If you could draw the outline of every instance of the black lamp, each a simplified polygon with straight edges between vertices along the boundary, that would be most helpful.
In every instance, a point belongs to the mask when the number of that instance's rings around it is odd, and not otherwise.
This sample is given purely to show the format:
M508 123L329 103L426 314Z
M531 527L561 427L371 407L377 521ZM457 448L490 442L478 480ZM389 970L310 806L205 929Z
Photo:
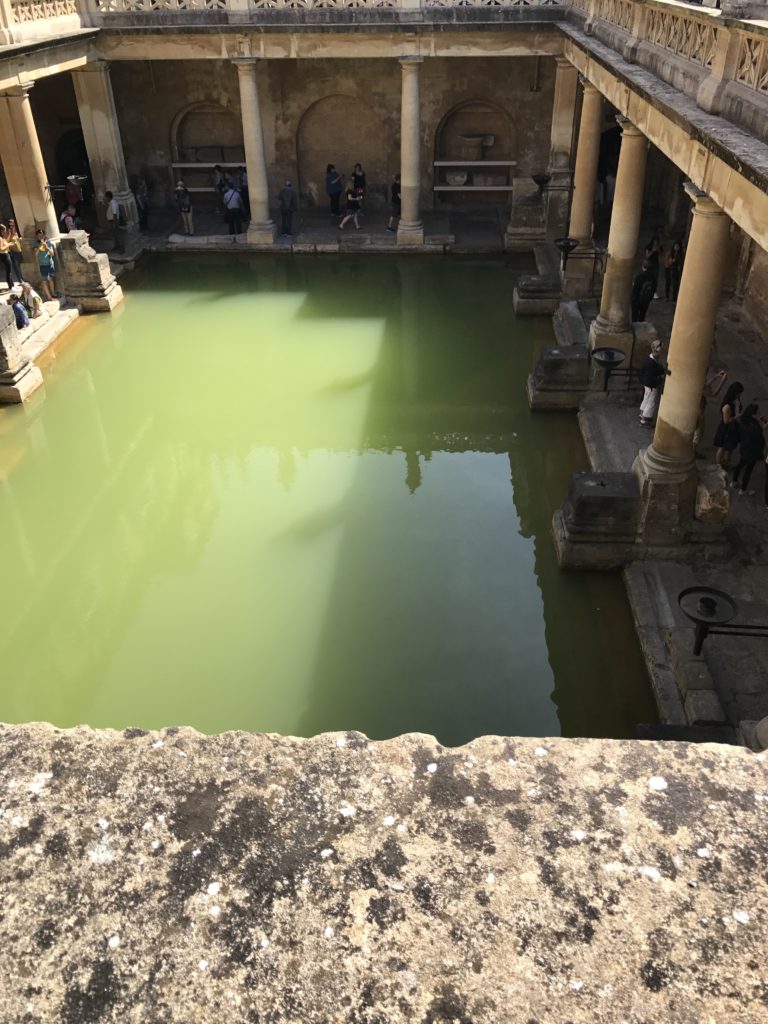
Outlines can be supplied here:
M600 367L604 370L604 379L603 392L607 391L609 379L612 372L617 369L625 359L626 354L622 349L611 347L600 347L592 350L590 354L592 360Z

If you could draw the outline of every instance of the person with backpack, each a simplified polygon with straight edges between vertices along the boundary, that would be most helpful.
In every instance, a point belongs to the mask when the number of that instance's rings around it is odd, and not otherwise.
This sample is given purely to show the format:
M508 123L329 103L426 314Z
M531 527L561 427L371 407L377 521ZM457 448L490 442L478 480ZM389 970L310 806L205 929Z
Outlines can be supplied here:
M234 182L230 181L223 195L226 218L229 225L229 234L233 236L242 233L242 225L243 203L241 193Z
M645 321L648 309L656 291L658 273L647 260L644 260L641 272L634 278L631 293L631 319L633 323Z

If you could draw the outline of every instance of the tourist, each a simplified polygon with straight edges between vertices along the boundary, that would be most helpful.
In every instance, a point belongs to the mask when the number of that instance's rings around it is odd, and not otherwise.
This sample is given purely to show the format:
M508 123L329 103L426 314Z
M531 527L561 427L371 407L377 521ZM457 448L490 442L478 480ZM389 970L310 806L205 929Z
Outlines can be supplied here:
M54 301L56 297L56 290L54 249L52 243L47 240L43 229L37 229L36 234L36 242L33 248L36 256L41 277L41 287L46 301Z
M360 205L362 201L362 196L358 194L355 188L353 179L349 179L347 183L345 198L345 214L339 224L339 229L343 230L345 225L350 219L354 219L355 228L360 231L359 218Z
M9 304L14 312L16 327L20 330L30 326L30 320L18 294L12 294L8 300L8 306Z
M664 261L665 273L665 300L676 302L681 278L683 261L684 258L682 244L680 241L675 241L672 246Z
M107 205L106 208L106 219L112 233L115 251L122 252L122 248L120 234L120 207L118 202L111 191L106 191L105 196Z
M77 228L76 214L75 207L71 205L68 205L61 214L60 219L61 228L63 233L69 233Z
M12 272L12 263L10 253L10 241L8 235L8 229L5 224L0 224L0 269L5 273L8 289L11 289L13 285Z
M657 272L647 260L642 263L642 271L634 278L631 293L631 318L633 323L645 321L650 304L654 297L657 284Z
M740 397L743 393L745 387L739 382L734 382L728 388L720 407L721 419L713 440L716 449L715 463L725 470L729 468L731 452L735 450L739 443L739 426L738 419L742 412Z
M401 195L400 174L396 174L392 183L390 191L391 201L391 211L387 230L392 231L396 231L395 222L400 220L401 212Z
M30 319L36 319L42 314L43 310L42 300L38 292L34 290L29 282L23 282L21 286L22 290L21 298Z
M283 187L278 196L281 213L281 234L285 236L292 236L292 222L293 214L298 205L296 192L293 188L290 180L286 179Z
M693 441L695 456L700 457L696 449L700 441L702 435L704 423L707 399L716 397L719 393L728 376L728 371L724 368L718 371L706 381L700 399L699 412L697 420L697 424L693 436Z
M9 218L7 225L7 238L9 246L9 254L11 261L13 273L18 283L23 283L23 277L21 269L23 255L22 252L22 239L20 235L14 218Z
M329 163L327 166L325 182L325 188L330 200L330 209L331 217L340 217L340 197L343 189L342 180L334 165Z
M192 199L188 190L183 181L178 181L176 188L176 203L182 219L184 233L190 237L193 233L193 218Z
M245 223L250 222L251 217L250 206L250 200L248 188L248 177L246 167L240 166L237 171L237 185L241 198Z
M366 186L366 176L360 163L355 163L352 177L353 185L355 192L360 196L361 204L365 194Z
M149 195L147 186L145 181L141 179L138 184L134 193L138 216L138 225L141 230L145 230L148 226L149 206Z
M641 382L644 388L644 393L640 408L639 423L644 426L652 426L658 406L660 394L666 371L660 360L662 344L658 338L651 343L651 350L641 368Z
M736 488L740 484L739 494L746 495L752 471L756 463L765 456L765 443L763 433L764 423L757 418L758 406L754 403L747 405L738 421L739 427L739 445L740 459L733 473L732 488ZM754 495L755 491L749 491L749 495Z
M657 287L658 282L661 258L663 253L663 249L657 236L653 236L644 249L644 261L648 263L650 268L655 274L655 281ZM659 297L655 288L653 298Z
M241 195L234 182L230 181L223 195L223 200L225 207L226 218L229 226L229 234L235 236L242 232L242 221L243 205Z

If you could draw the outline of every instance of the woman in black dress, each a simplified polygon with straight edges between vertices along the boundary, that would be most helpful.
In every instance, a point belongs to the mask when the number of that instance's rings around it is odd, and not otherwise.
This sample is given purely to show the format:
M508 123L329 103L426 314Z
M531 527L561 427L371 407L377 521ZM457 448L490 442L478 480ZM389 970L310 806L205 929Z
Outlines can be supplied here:
M345 213L343 218L339 224L339 229L343 230L345 225L350 219L354 219L355 227L358 231L360 227L358 220L360 205L362 201L362 197L355 188L354 181L350 179L348 182L345 197Z
M740 397L743 393L744 387L740 382L734 382L729 387L721 404L721 420L714 437L713 442L717 449L715 457L716 463L722 468L727 470L729 466L731 453L739 444L739 429L738 418L741 414L741 402Z
M364 196L366 188L366 176L360 163L355 163L352 177L354 190L361 196L361 201Z
M733 481L731 485L734 489L740 484L740 495L746 494L753 468L758 461L764 457L765 449L765 443L763 433L763 422L757 419L758 406L752 403L745 408L739 420L739 443L740 459L733 473ZM755 494L753 490L748 494Z

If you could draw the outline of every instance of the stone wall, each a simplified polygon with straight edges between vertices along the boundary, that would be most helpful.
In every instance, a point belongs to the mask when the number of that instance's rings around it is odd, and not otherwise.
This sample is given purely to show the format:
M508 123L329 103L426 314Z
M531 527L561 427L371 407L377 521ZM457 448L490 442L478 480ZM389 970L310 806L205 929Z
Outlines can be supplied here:
M399 141L401 72L396 60L371 58L364 60L266 60L260 68L261 100L271 192L276 195L285 175L299 183L303 201L325 203L324 180L325 165L330 162L346 173L359 160L366 170L371 201L384 201L385 189L399 168ZM432 205L433 168L439 127L444 118L464 104L479 101L492 107L499 124L506 123L517 177L547 169L554 80L554 60L531 57L487 60L428 58L421 67L423 206ZM155 201L171 200L175 137L184 113L199 104L218 104L222 110L240 115L237 76L231 62L197 61L133 62L114 62L111 72L129 174L150 176L156 183ZM498 202L509 201L504 193L492 193ZM498 158L492 150L487 158Z
M0 1020L28 1024L192 1024L299 1024L498 1024L559 1024L598 1021L758 1024L766 1019L768 926L768 837L766 756L720 745L485 737L459 749L444 748L420 734L374 744L355 732L298 739L231 733L206 738L189 730L59 731L44 725L0 726Z

